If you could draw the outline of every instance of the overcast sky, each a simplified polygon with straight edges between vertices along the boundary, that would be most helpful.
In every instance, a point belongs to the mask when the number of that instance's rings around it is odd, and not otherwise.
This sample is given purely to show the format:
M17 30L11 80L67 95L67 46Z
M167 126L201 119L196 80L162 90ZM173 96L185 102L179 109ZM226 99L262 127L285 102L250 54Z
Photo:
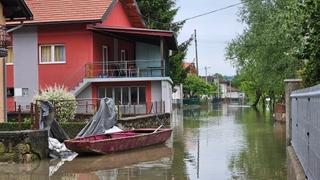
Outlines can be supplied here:
M218 12L192 20L186 22L178 37L179 44L189 38L196 28L197 29L198 45L198 51L200 74L204 75L205 73L204 66L209 66L208 73L209 74L219 73L225 75L235 75L235 70L230 63L225 60L225 49L228 42L237 36L237 34L241 34L244 26L239 22L237 16L240 6L237 6ZM206 12L225 7L240 2L240 0L177 0L177 5L180 9L176 17L176 21ZM189 48L188 54L186 58L186 62L192 62L195 57L195 50L194 43Z

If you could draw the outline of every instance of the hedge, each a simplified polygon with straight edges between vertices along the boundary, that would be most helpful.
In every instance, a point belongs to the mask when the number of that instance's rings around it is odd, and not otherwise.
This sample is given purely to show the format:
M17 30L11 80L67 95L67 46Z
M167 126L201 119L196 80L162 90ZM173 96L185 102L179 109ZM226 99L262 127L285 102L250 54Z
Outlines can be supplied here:
M60 125L65 131L69 136L70 138L74 138L81 130L82 129L83 129L86 124L86 123L70 122L66 122L64 123L60 123Z
M74 138L86 124L87 123L70 122L66 122L64 123L59 123L60 125L70 137L70 138ZM6 123L0 123L0 131L15 131L19 130L19 124L16 122L8 122ZM29 123L23 122L25 123L21 123L21 130L25 130L30 129L31 124Z
M0 131L15 131L19 130L19 123L15 122L9 122L7 123L0 123ZM21 130L25 130L30 129L31 124L29 123L21 123Z

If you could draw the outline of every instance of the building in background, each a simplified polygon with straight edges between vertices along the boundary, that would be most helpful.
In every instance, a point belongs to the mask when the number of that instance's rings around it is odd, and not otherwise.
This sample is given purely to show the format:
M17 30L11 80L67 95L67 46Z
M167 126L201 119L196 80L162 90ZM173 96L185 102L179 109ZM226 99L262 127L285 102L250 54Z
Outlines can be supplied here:
M6 70L5 57L8 55L10 56L10 52L8 53L7 48L7 43L8 39L6 25L6 20L7 22L16 21L21 21L19 22L32 18L32 14L25 3L24 0L0 0L0 76L0 122L6 121L6 110L7 112L6 101L7 92L6 83Z
M182 67L183 65L183 67L187 72L188 75L197 75L197 70L195 66L195 63L183 62Z

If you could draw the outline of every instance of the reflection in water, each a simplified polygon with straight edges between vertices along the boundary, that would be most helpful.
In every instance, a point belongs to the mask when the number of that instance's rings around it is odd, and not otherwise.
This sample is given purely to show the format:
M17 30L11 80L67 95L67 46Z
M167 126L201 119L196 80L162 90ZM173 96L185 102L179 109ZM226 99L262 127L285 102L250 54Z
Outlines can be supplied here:
M284 124L273 123L269 112L260 112L247 107L231 106L224 104L219 105L195 107L186 107L183 109L176 109L172 115L172 126L174 130L171 139L164 145L155 146L137 150L113 154L105 156L83 157L77 157L73 162L65 162L53 175L49 177L49 168L54 162L43 161L39 163L23 165L5 164L0 164L0 179L57 179L72 180L137 179L230 179L286 179L285 150L285 129Z

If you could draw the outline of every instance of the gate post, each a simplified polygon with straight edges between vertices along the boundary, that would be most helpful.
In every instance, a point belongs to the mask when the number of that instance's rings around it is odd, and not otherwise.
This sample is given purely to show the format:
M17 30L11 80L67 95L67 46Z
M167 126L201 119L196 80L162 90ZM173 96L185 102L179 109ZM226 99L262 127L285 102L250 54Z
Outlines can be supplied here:
M286 79L285 81L284 79L285 87L285 99L286 117L286 145L289 146L291 145L292 135L292 119L291 108L291 104L292 104L290 96L292 92L293 91L301 88L302 86L302 80L300 79Z

